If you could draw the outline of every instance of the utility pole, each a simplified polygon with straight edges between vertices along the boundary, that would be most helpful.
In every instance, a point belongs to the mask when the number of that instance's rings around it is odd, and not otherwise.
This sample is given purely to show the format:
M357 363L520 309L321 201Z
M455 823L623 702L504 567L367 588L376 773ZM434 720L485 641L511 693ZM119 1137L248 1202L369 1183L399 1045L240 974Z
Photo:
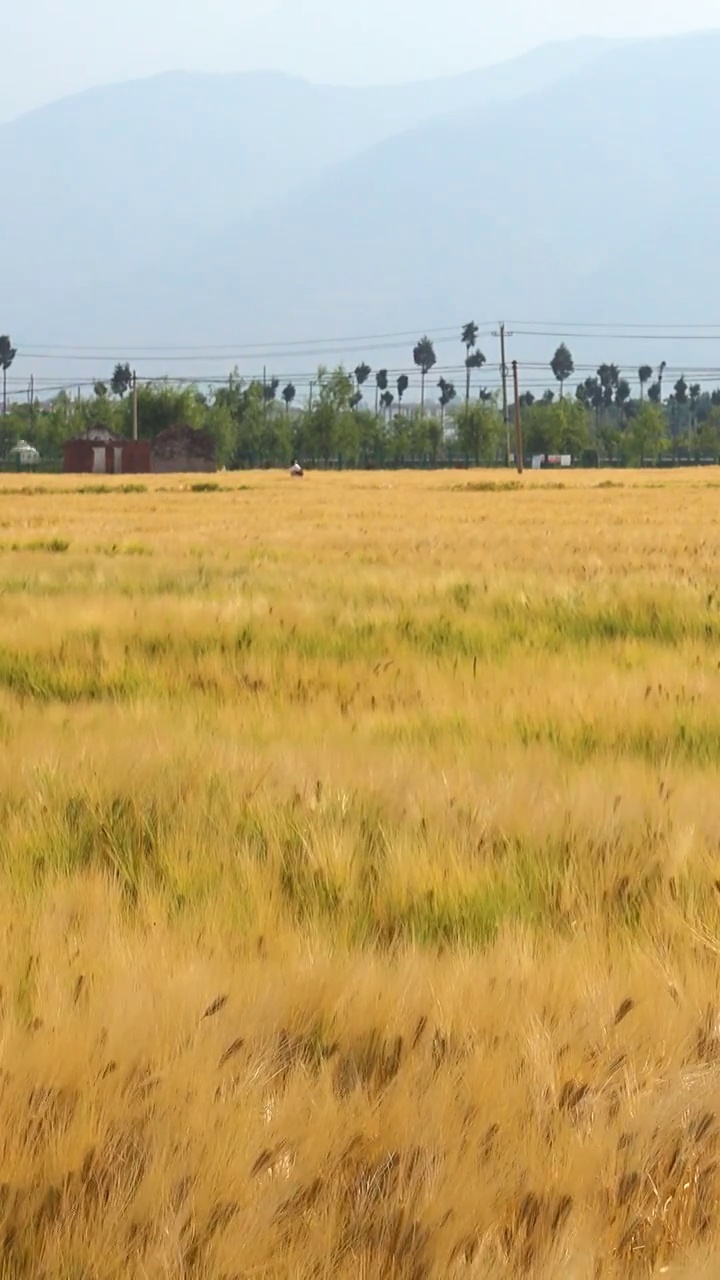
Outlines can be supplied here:
M309 400L308 409L310 413L312 411L313 403L313 398L314 382L311 380L309 384Z
M133 371L132 378L132 437L136 442L138 438L138 399L137 376L135 371Z
M501 357L500 374L501 372L502 390L503 422L505 426L506 446L506 464L510 466L510 432L508 408L507 380L508 372L506 361L506 352L505 343L506 339L513 336L512 332L506 331L505 322L500 322L498 330L493 331L493 336L500 338Z
M31 430L34 428L35 410L34 379L34 375L30 376L28 391L28 401L29 405Z
M523 474L523 446L521 424L518 370L518 361L514 359L512 363L513 373L515 405L516 465L518 474Z

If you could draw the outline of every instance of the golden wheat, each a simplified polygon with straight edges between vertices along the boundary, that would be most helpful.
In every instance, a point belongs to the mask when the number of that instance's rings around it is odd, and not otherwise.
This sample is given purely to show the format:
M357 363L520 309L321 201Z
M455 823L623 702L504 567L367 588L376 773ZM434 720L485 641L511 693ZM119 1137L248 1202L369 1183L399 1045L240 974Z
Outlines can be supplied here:
M233 1280L332 1277L379 1280L715 1277L720 1266L720 716L719 474L704 472L509 478L478 473L218 477L212 484L166 477L139 482L17 478L4 483L0 523L0 1274L3 1280Z

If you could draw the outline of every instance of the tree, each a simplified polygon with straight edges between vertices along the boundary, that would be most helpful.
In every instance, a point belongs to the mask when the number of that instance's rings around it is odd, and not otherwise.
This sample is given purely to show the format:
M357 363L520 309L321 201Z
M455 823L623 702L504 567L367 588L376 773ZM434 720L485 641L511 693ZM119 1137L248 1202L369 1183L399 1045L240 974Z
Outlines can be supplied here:
M548 389L544 391L542 398L543 403L548 404L552 404L555 399L555 394L552 389Z
M108 389L107 384L101 381L94 382L93 392L97 399L105 399L108 394Z
M588 377L577 388L576 397L579 402L587 408L591 408L595 411L596 432L599 426L600 411L604 402L604 389L598 377Z
M291 406L296 397L296 389L292 382L288 382L288 384L283 388L282 395L286 408L286 414L289 414Z
M676 399L678 405L685 406L688 402L688 384L683 374L676 383L673 388Z
M653 371L651 366L644 364L638 370L638 375L640 386L640 397L642 401L644 398L644 392L645 386L649 381L652 376Z
M602 391L602 402L603 406L609 408L613 403L615 393L617 389L620 377L620 372L617 366L613 364L602 364L597 371L597 375Z
M501 434L502 421L494 405L482 402L462 405L456 412L455 421L458 446L466 459L472 460L477 467L483 462L490 462L495 460L497 449Z
M703 424L698 433L697 442L698 453L702 456L712 456L717 464L720 451L720 407L713 406L707 419Z
M441 377L438 383L438 387L440 391L439 401L441 409L441 428L444 428L445 412L446 408L456 397L457 393L454 384Z
M688 404L689 396L689 388L684 373L673 386L673 393L669 399L672 433L676 438L683 432L683 423L686 416L684 410Z
M143 383L138 386L139 415L143 428L143 435L152 440L159 432L183 422L191 427L198 427L202 425L207 409L207 402L196 387L185 385L174 385L165 378L154 383ZM132 403L126 400L123 404L115 406L115 419L121 434L130 435L132 422ZM91 406L92 420L96 420L97 406Z
M350 410L350 401L354 388L353 378L341 367L330 372L322 366L317 375L318 395L312 409L305 414L306 448L312 459L320 458L327 463L341 443L346 453L352 441L358 439L358 429L355 416Z
M658 403L662 403L662 389L664 373L667 366L667 362L663 360L658 369L658 376L659 396Z
M486 357L481 351L476 350L467 356L465 363L466 367L466 403L468 403L470 398L471 382L471 374L472 370L482 368L486 362Z
M658 380L649 387L648 392L648 398L651 403L658 405L661 403L662 395L662 383Z
M0 365L3 375L3 416L7 416L7 374L14 361L17 354L17 349L13 347L9 335L2 335L0 338Z
M587 414L583 406L575 402L564 399L553 406L553 412L556 416L559 428L560 446L562 452L568 453L577 458L588 445L588 433Z
M263 398L266 404L268 404L274 401L279 387L279 380L275 377L268 381L263 381Z
M615 402L617 406L622 412L629 401L631 397L631 389L629 383L626 379L620 377L615 390Z
M629 461L638 462L642 465L646 460L657 460L666 443L663 412L658 404L644 402L630 423L624 439L626 454Z
M387 369L379 369L376 374L375 411L377 417L378 411L378 401L380 394L388 390L388 373Z
M409 387L409 379L407 375L401 373L396 382L398 398L400 409L402 408L402 400Z
M387 416L394 402L394 395L388 388L382 394L380 403Z
M479 333L479 328L474 321L463 326L461 337L461 341L466 348L466 355L469 355L476 346Z
M436 356L433 344L429 337L424 336L417 343L413 352L413 358L414 362L421 372L421 413L424 414L425 392L425 383L426 377L436 363Z
M579 400L559 400L551 402L542 401L531 406L524 414L524 438L527 451L532 454L550 454L565 452L577 457L587 445L587 418L585 405Z
M123 364L119 363L115 367L110 383L110 387L113 394L121 399L124 397L132 384L133 377L132 372L128 363Z
M355 368L354 373L358 392L360 392L360 398L362 398L362 394L359 389L366 383L372 371L370 366L365 361Z
M574 361L571 352L564 342L557 349L550 363L550 367L554 376L560 385L560 399L564 399L564 382L574 373L575 369Z
M471 373L472 369L480 368L486 363L486 359L482 352L476 350L479 329L475 322L471 322L462 327L461 340L466 349L465 365L466 369L466 405L469 401L470 397Z
M689 396L693 428L695 425L698 409L702 394L702 389L700 384L693 384L689 389Z

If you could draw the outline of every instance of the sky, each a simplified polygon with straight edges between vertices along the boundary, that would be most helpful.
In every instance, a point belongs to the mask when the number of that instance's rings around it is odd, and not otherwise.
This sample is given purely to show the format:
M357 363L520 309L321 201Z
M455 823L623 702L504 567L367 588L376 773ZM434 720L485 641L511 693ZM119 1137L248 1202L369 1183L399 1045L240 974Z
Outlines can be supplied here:
M0 120L7 120L37 106L96 85L175 69L215 71L274 69L334 83L387 83L466 71L515 55L547 41L584 35L639 36L675 33L720 26L720 0L597 0L448 0L363 0L360 5L343 0L202 0L125 0L121 5L102 0L24 0L21 4L0 0L3 64L0 80Z

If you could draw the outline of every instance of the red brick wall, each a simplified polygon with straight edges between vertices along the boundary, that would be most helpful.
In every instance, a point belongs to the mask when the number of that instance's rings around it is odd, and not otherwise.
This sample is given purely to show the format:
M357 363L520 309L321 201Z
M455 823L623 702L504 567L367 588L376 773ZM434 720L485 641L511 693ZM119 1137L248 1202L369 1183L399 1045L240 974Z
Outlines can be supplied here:
M94 448L104 447L99 443L78 439L66 442L64 449L64 471L70 473L93 473ZM149 442L127 440L122 442L122 465L120 474L142 474L151 472L151 447ZM115 445L106 445L105 471L93 474L114 474Z
M73 440L66 443L64 447L64 472L79 473L91 472L93 468L93 446L89 441Z
M123 454L122 465L124 474L139 474L148 473L152 470L151 459L151 444L147 441L126 441L123 446Z

